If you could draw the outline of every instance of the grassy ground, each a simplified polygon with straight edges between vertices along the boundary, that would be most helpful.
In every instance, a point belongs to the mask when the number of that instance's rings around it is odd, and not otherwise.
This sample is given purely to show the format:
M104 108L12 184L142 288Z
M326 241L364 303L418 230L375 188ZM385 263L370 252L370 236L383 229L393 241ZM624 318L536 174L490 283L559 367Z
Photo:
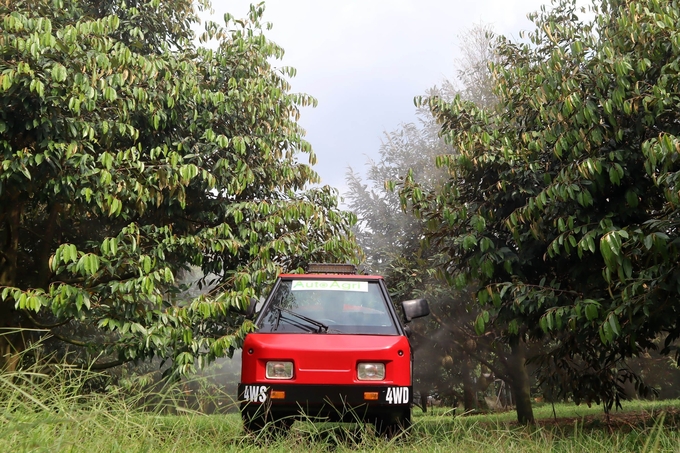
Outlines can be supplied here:
M181 393L178 388L165 389L161 395L136 395L114 389L104 394L84 394L82 379L73 377L71 370L64 369L49 377L36 373L0 375L0 452L140 452L301 451L441 452L448 451L485 452L601 452L605 451L680 452L680 401L654 402L630 402L608 419L603 416L600 407L557 405L555 422L552 405L537 406L534 412L540 423L530 428L516 426L514 412L496 414L453 417L450 411L440 408L426 415L414 408L414 425L410 436L401 436L389 441L375 438L370 427L296 422L288 436L274 439L243 435L239 414L206 415L190 410L175 410L172 416L159 410L158 400L172 407L174 398ZM138 409L141 404L147 411Z

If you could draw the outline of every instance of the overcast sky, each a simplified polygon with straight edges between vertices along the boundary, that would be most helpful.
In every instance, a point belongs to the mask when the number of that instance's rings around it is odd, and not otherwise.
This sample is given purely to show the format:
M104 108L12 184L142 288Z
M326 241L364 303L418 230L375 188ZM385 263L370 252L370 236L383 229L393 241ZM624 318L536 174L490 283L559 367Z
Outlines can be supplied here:
M378 154L384 132L395 131L401 124L415 121L414 98L445 79L455 79L460 36L477 23L491 24L496 33L518 39L520 30L532 30L533 26L526 17L527 13L538 10L547 0L479 0L473 1L426 0L267 0L264 20L273 24L273 28L265 34L286 50L285 58L276 65L296 67L298 76L291 80L293 91L310 94L318 100L318 108L303 108L300 122L307 132L306 138L312 145L318 157L316 168L324 183L345 191L345 177L349 166L363 174L369 156L375 158ZM214 0L215 20L219 22L227 11L237 17L246 17L251 0Z

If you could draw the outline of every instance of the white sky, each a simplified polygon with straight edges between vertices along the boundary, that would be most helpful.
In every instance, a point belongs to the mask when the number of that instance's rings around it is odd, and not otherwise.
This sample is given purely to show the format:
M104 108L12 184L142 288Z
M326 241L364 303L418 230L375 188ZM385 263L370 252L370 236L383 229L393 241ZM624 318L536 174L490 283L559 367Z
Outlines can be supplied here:
M384 132L396 131L400 125L415 121L414 98L445 79L455 79L460 36L474 25L481 23L492 25L496 33L518 40L520 30L533 30L533 25L525 16L550 0L481 0L466 2L450 0L267 0L264 21L273 23L273 28L265 34L286 50L285 58L276 65L296 67L298 76L291 80L293 91L306 93L318 99L318 108L303 108L300 123L307 131L306 139L312 144L319 160L315 168L324 183L333 186L344 192L348 166L363 174L368 157L377 158ZM245 18L252 0L213 0L214 20L220 22L225 12Z

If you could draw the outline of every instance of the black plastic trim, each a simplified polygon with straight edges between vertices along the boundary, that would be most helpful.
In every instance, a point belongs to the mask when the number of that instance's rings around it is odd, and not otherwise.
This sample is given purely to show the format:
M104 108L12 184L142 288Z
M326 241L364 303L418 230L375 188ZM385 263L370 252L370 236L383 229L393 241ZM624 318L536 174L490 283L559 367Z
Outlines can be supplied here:
M413 394L412 386L340 385L307 385L275 383L269 384L249 384L239 383L238 388L238 398L241 403L241 412L254 414L264 409L268 412L278 416L297 415L302 414L314 417L322 417L334 420L345 420L355 418L363 419L367 417L402 416L410 409ZM370 401L364 400L364 392L378 392L378 401ZM285 392L285 399L269 399L272 390ZM393 403L388 402L388 391L391 395ZM403 394L408 391L408 395Z

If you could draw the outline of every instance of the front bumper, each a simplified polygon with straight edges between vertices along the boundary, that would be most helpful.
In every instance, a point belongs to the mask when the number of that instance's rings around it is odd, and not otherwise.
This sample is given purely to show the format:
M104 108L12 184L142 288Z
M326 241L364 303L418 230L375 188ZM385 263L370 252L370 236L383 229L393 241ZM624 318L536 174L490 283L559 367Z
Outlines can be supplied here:
M412 398L412 386L350 385L324 385L268 384L242 384L238 385L238 396L243 414L251 416L259 412L266 411L276 418L286 416L304 415L314 417L321 417L334 421L353 421L377 417L386 418L403 418L410 410Z

